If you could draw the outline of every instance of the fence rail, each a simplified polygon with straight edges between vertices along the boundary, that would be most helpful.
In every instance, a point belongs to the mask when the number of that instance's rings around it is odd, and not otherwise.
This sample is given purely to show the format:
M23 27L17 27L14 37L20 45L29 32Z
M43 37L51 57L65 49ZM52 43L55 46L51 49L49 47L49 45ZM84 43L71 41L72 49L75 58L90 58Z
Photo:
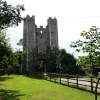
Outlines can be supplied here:
M93 81L93 77L87 78L82 76L76 75L61 74L51 73L45 73L44 75L44 79L48 79L47 80L62 84L69 86L72 86L76 88L81 89L88 90L93 93L95 92L96 83ZM100 84L98 84L97 91L98 94L100 94Z

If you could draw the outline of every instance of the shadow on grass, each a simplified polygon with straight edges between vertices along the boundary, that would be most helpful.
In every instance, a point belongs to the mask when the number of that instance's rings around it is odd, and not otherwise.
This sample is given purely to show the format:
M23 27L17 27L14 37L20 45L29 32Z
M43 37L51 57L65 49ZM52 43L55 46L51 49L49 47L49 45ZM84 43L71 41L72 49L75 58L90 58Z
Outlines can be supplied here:
M20 94L19 91L9 90L0 89L0 100L20 100L19 96L24 96L26 94Z
M0 76L0 81L4 81L10 79L14 79L14 77L4 76Z
M26 75L26 77L37 79L41 79L40 80L44 78L44 73L40 72L35 72L30 75Z

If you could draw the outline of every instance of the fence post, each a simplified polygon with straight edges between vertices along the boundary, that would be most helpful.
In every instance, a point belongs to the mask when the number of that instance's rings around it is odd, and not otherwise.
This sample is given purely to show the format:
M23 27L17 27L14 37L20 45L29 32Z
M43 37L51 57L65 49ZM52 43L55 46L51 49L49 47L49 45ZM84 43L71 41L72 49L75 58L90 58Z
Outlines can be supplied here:
M97 90L100 78L98 78L95 89L95 100L97 100L97 94L98 96Z
M69 75L67 73L67 83L69 87Z
M61 73L59 74L60 78L60 85L61 83Z
M91 92L93 92L93 77L91 75Z
M78 75L76 75L76 79L77 87L78 89Z

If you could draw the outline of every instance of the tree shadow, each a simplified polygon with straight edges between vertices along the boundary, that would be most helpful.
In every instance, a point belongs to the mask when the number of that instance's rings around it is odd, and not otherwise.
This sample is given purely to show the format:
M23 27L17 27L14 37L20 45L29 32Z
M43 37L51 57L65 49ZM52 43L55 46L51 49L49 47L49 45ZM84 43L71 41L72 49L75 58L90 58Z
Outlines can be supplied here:
M0 92L0 100L20 100L19 96L24 96L26 94L22 94L18 91L12 90L7 90L1 89Z
M37 79L40 80L44 78L44 73L42 72L34 72L31 74L26 74L25 76L29 78Z
M0 76L0 81L4 81L10 79L14 79L14 77L4 76Z

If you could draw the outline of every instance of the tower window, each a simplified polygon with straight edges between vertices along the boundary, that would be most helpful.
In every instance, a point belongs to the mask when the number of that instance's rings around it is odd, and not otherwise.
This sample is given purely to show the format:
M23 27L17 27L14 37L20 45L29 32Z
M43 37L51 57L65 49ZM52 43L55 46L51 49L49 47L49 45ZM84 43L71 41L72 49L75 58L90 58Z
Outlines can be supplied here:
M36 32L36 35L38 35L38 32Z
M43 32L44 31L40 31L41 35Z

